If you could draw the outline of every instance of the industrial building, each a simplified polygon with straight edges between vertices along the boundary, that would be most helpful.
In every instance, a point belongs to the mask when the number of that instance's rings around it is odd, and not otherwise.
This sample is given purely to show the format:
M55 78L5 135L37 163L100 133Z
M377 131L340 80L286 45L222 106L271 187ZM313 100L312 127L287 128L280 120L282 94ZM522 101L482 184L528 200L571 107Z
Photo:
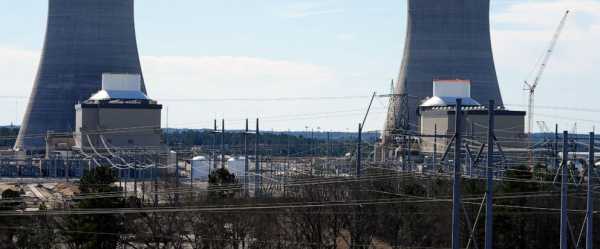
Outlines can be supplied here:
M429 98L419 107L420 127L420 151L423 153L432 153L434 150L434 144L438 144L438 153L442 153L443 145L447 144L456 131L455 123L456 105L456 100L460 98L462 101L463 127L460 129L466 138L466 144L478 147L482 144L487 143L488 121L488 111L487 102L483 105L470 96L471 86L470 81L466 80L440 80L433 83L433 97ZM524 131L524 120L526 113L522 111L511 111L498 107L494 110L495 120L495 134L498 139L498 145L507 148L515 148L520 149L525 148L527 144L523 142L527 137Z
M86 100L74 107L76 113L74 138L76 147L85 150L109 150L113 148L119 148L156 150L160 149L162 136L161 127L161 115L162 105L149 98L142 92L140 75L115 74L103 74L102 89Z
M418 132L420 128L419 118L417 114L420 105L432 92L432 81L442 79L465 79L471 82L472 98L481 103L486 103L490 100L495 100L498 106L503 106L493 58L490 35L490 0L408 0L407 29L403 60L398 78L395 85L395 91L391 100L382 139L385 147L396 142L394 135Z
M75 114L74 105L85 100L101 88L102 74L106 72L142 75L137 46L134 22L134 0L49 0L47 25L45 41L40 63L18 138L15 145L15 150L30 151L41 151L45 149L45 138L48 132L57 133L71 133L75 128ZM145 93L144 83L142 78L141 83L141 91Z

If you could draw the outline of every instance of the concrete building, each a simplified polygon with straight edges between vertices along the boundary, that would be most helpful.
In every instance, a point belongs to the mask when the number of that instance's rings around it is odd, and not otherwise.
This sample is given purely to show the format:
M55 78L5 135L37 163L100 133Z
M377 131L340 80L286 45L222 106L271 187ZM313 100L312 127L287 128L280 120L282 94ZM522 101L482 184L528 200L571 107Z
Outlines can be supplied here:
M486 105L481 104L470 96L470 82L466 80L442 80L433 82L434 96L426 100L419 108L420 126L420 152L433 153L434 135L437 134L438 153L443 153L444 147L455 133L456 99L461 98L463 102L463 123L462 131L467 145L470 145L474 150L482 144L487 143L488 115L489 111ZM524 120L526 113L522 111L514 111L506 110L501 107L497 107L495 111L495 132L499 144L506 149L521 149L527 146L525 142L527 137L524 131Z
M63 158L67 158L72 154L72 150L75 145L74 137L72 133L56 133L48 132L46 138L46 160L54 156L60 156Z
M395 87L395 95L390 102L389 110L383 134L383 145L393 143L393 135L405 132L416 132L420 130L420 125L417 113L419 106L425 98L431 96L433 80L442 79L465 79L470 80L472 87L472 99L486 104L489 100L495 100L499 107L503 105L495 69L490 37L490 24L489 17L490 0L408 0L408 15L406 40L401 68Z
M76 147L86 150L92 149L103 150L109 148L130 148L156 150L160 149L162 136L161 129L161 115L162 105L147 97L141 90L141 75L103 74L102 89L89 99L75 106L76 118L74 135Z
M47 28L43 51L37 74L24 117L20 132L15 145L15 150L42 151L46 148L44 139L47 132L60 133L71 133L75 128L75 116L74 105L87 99L93 93L98 91L101 87L101 79L102 73L107 72L137 74L142 74L139 60L134 23L134 0L49 0ZM142 79L141 90L145 92L144 84Z

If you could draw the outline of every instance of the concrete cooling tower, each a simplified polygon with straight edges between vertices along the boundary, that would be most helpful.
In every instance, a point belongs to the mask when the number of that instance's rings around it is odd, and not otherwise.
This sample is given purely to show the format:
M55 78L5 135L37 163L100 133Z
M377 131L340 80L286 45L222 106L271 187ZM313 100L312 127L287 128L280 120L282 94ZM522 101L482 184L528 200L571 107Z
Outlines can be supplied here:
M408 20L404 54L399 76L396 83L395 92L396 97L391 101L383 137L385 144L390 142L391 134L406 131L418 131L417 107L424 99L432 95L433 80L471 80L471 96L480 103L486 103L493 98L499 106L503 104L495 69L490 36L490 0L408 0Z
M49 0L48 20L44 46L39 67L19 135L15 146L16 150L42 150L45 145L45 137L48 132L65 133L70 133L74 130L75 114L74 105L81 101L88 99L91 95L101 89L102 73L135 74L141 75L141 70L136 40L134 21L134 0ZM145 92L144 83L141 90Z

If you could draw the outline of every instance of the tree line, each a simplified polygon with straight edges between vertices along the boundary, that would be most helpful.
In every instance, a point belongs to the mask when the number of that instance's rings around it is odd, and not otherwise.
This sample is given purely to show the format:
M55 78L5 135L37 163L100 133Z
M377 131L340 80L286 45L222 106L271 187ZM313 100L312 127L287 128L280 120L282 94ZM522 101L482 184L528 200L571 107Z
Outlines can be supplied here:
M303 177L295 179L280 191L262 194L256 198L246 198L238 179L224 169L212 172L207 190L169 192L173 183L168 181L161 183L162 200L158 207L134 197L107 195L102 198L81 198L65 210L117 210L112 213L65 214L57 215L42 206L38 216L0 216L0 248L14 249L29 248L109 249L128 248L176 249L261 248L273 249L284 248L312 249L321 248L377 248L382 245L394 248L446 248L450 245L451 231L451 181L445 177L392 172L382 169L369 169L363 178L325 178ZM552 184L554 174L540 169L532 171L522 167L507 172L506 181L497 182L494 219L495 248L556 248L559 241L559 203L558 187ZM463 247L469 244L471 248L482 248L484 234L484 211L479 211L485 189L483 179L463 179L463 196L461 224ZM82 177L79 183L82 197L120 192L114 172L108 168L98 168ZM583 187L572 186L570 190L570 241L577 242L585 214L577 211L586 208ZM18 201L20 192L4 191L0 209L15 210L21 205ZM136 210L140 212L119 212L118 210ZM594 243L600 243L600 238L596 237ZM600 229L599 220L594 229Z

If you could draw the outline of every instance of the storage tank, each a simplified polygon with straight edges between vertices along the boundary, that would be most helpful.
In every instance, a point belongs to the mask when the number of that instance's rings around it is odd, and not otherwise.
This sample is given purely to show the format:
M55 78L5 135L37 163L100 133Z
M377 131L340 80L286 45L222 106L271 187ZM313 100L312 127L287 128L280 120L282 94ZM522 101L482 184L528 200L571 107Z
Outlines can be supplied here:
M210 163L205 156L195 156L191 161L192 173L191 177L195 180L208 180L208 177L210 173Z
M240 179L244 177L245 169L245 157L231 157L227 162L227 167L228 171L236 176L236 178Z
M168 154L167 160L166 173L172 175L176 173L176 166L178 158L177 156L177 152L171 150Z

